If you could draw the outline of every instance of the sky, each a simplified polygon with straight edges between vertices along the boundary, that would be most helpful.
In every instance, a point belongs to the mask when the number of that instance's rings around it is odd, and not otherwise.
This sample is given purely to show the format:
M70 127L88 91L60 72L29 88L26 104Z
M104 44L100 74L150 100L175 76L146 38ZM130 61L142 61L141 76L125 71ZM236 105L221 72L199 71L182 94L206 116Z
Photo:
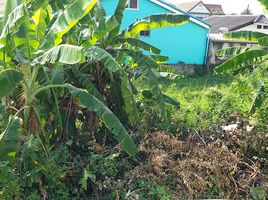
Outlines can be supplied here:
M219 4L221 4L223 7L224 12L227 14L235 13L239 14L246 8L247 8L248 3L250 6L250 8L253 14L262 14L263 12L263 8L257 0L203 0L204 3ZM196 1L194 0L168 0L172 3L177 4L181 2L187 2Z

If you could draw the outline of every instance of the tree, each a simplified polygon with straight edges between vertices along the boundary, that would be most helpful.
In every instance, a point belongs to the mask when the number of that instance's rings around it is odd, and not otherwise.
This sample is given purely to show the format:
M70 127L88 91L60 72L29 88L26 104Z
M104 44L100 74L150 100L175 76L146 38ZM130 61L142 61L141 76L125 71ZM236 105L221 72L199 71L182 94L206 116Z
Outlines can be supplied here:
M247 8L241 12L241 15L252 15L251 8L250 10L249 3L247 7Z

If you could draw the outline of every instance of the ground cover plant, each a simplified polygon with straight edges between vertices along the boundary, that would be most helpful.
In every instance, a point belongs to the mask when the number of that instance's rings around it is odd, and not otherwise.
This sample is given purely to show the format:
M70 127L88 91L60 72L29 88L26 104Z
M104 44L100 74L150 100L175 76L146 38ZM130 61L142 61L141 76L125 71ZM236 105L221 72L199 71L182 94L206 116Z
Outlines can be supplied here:
M99 0L68 0L62 1L20 0L7 1L5 17L1 20L0 51L0 189L0 199L136 199L151 199L156 200L205 198L256 199L265 199L267 190L267 108L264 106L252 115L249 111L260 79L266 81L267 76L262 68L236 75L207 75L190 77L179 74L168 66L160 66L168 59L155 47L138 39L139 31L161 27L183 25L189 21L189 16L167 14L155 15L139 20L124 30L120 28L127 0L120 0L113 16L107 16ZM227 131L221 128L231 124L238 124L238 128ZM253 127L252 131L247 131L247 126Z

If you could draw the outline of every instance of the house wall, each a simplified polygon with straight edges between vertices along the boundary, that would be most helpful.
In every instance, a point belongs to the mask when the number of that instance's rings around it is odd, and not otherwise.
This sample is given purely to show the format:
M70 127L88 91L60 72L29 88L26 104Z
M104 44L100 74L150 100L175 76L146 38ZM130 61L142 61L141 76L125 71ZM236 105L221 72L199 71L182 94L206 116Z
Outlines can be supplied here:
M226 59L222 60L218 58L217 59L216 52L222 49L238 46L255 47L259 46L258 45L257 43L246 41L226 41L228 40L222 41L215 41L211 40L209 46L209 52L208 61L209 65L216 66L226 61Z
M183 62L187 64L197 64L201 65L204 64L207 44L207 39L208 29L205 28L191 21L186 24L181 26L171 27L167 27L160 29L155 29L151 30L150 37L141 37L139 38L149 43L162 50L161 54L170 57L169 63L172 64ZM165 13L169 13L172 12L160 6L153 3L149 0L139 0L139 6L138 10L134 10L126 9L124 15L123 19L122 30L137 20L154 14ZM117 7L118 0L102 0L102 4L106 10L107 15L112 15Z
M262 25L262 27L267 26L268 28L268 24L256 23L251 25L250 25L242 28L236 31L248 30L249 31L254 31L261 32L267 34L268 34L268 29L263 29L265 28L259 29L257 29L257 25Z

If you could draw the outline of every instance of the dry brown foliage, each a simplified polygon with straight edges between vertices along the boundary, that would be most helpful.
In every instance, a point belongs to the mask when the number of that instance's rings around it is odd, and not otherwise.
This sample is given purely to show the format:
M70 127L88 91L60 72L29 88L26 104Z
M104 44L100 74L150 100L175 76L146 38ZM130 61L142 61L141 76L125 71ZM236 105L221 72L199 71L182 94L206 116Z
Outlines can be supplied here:
M164 132L157 132L148 135L142 142L139 149L145 154L147 158L146 162L138 166L132 171L126 174L126 178L130 180L135 178L146 179L159 184L165 184L171 180L172 182L170 190L174 195L174 199L183 199L187 194L189 199L192 199L203 193L214 185L219 192L224 191L228 191L219 196L222 198L239 199L239 197L242 193L247 195L251 186L264 182L264 178L257 166L254 166L254 163L250 163L242 162L237 153L232 153L222 141L218 140L207 145L201 142L197 137L193 136L186 141L181 141L176 137Z

